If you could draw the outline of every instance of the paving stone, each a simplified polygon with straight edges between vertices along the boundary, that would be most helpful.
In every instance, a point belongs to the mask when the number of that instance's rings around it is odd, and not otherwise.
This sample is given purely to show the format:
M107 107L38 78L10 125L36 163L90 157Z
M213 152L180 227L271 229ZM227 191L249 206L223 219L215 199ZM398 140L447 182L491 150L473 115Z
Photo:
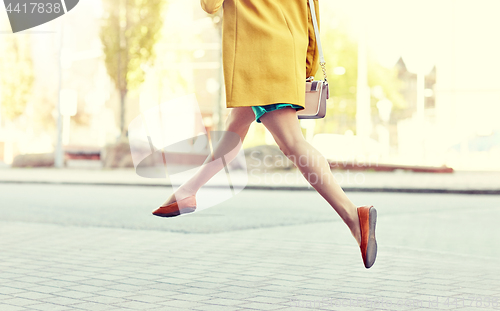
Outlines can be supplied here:
M131 295L129 292L116 290L112 290L104 289L106 290L99 291L99 293L98 294L102 296L106 296L119 298L131 296Z
M99 295L94 295L96 296L85 297L80 300L102 304L113 304L117 303L126 302L131 299L127 298L128 299Z
M258 296L250 298L244 299L248 301L257 302L271 304L285 304L289 303L290 300L288 299L279 298L262 296Z
M405 250L403 257L396 248L386 247L375 267L367 271L362 267L357 249L351 245L329 244L323 241L290 239L288 231L278 228L267 228L212 234L186 234L167 232L46 225L2 222L0 227L1 241L0 267L9 271L0 274L0 311L13 310L151 310L312 310L290 305L294 301L330 301L348 303L381 299L394 303L378 307L367 307L352 305L343 306L341 310L405 310L419 306L408 306L402 309L394 302L436 297L440 298L465 296L500 297L500 279L496 278L500 270L493 261L485 261L480 264L475 259ZM327 227L316 224L305 228L325 231ZM21 261L27 268L16 268L15 260L24 257ZM340 308L327 304L321 308L330 311ZM162 267L158 262L173 263ZM19 236L23 236L23 243L19 243ZM151 245L151 239L160 242ZM17 234L2 234L9 231Z
M29 308L32 310L47 311L61 311L74 310L74 308L69 308L66 306L59 305L55 304L47 303L40 303L42 304L38 304L29 306Z
M170 298L178 300L191 301L205 301L213 298L210 296L203 295L197 294L190 294L182 293L180 294L175 294L168 298Z
M33 300L19 297L15 297L13 298L2 300L2 303L9 304L7 305L12 305L25 307L39 303L35 300Z
M92 311L106 311L110 309L109 305L101 303L87 302L82 302L84 303L80 303L72 305L71 307L78 309L80 309Z
M60 296L62 297L73 298L77 299L90 297L95 296L95 294L87 292L81 292L73 290L65 290L57 292L51 295L54 297Z
M0 286L0 294L13 294L26 292L26 290L18 288L8 287L4 286Z
M112 305L113 306L119 308L125 308L136 310L146 310L161 307L161 305L154 304L150 303L145 303L137 301L129 301L125 302L119 303Z
M204 305L206 305L201 302L187 301L181 300L177 300L173 299L175 300L171 300L161 303L160 304L166 307L170 308L174 308L193 309Z
M206 311L232 311L241 310L241 308L235 306L231 306L213 305L207 304L205 305L193 308L193 310Z
M76 304L81 302L81 300L77 299L59 296L54 296L56 297L53 297L41 299L39 301L56 304L63 305L71 305Z
M149 303L155 303L164 302L172 300L173 299L161 296L143 295L135 295L133 296L128 296L127 299L129 300L142 302Z
M5 311L26 311L31 309L29 309L24 307L11 305L0 302L0 310Z
M228 306L232 306L244 303L240 300L223 298L216 298L208 300L202 302L205 303L216 305Z
M259 310L274 310L283 309L283 305L275 304L269 304L263 303L254 302L250 303L247 303L239 305L240 308L247 308Z
M29 287L29 291L44 293L49 294L54 294L63 291L68 290L65 288L63 288L51 286L38 285L38 286L30 288Z

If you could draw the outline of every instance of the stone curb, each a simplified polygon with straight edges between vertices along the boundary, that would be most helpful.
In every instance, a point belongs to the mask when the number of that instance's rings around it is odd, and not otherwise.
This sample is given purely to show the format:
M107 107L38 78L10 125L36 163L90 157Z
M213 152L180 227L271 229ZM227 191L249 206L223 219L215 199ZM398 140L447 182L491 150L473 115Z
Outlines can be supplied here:
M434 188L404 188L382 187L342 187L343 190L347 192L362 192L413 193L438 193L461 194L494 195L500 195L500 189L456 189ZM149 183L127 183L105 182L101 182L87 181L89 182L43 181L17 180L0 180L0 184L36 184L69 185L84 185L107 186L121 186L144 187L168 187L173 185L171 184ZM248 185L243 188L250 190L286 191L314 191L313 187L295 186L279 186L257 185ZM225 188L228 186L222 185L207 185L204 187L217 189L220 188Z

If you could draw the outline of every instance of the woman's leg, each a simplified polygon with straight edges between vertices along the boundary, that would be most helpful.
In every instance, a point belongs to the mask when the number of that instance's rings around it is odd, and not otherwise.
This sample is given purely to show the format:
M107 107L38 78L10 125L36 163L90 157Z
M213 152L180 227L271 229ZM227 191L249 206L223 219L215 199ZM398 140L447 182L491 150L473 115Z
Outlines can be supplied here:
M359 245L361 242L361 236L357 208L349 199L342 189L337 183L331 171L327 160L311 145L305 140L302 134L295 109L289 107L265 113L260 120L271 133L282 152L298 167L302 174L308 181L318 192L335 210L348 226Z
M235 133L238 135L242 143L246 135L251 124L255 119L255 115L251 107L240 107L236 108L232 108L226 122L226 127L225 132L217 146L213 151L213 156L215 160L224 156L228 160L226 164L235 158L239 151L240 150L230 150L235 143ZM224 168L224 165L217 165L214 163L211 165L205 165L212 161L212 155L209 155L205 161L203 166L187 181L178 188L161 206L164 206L192 195L195 195L197 191L222 169Z

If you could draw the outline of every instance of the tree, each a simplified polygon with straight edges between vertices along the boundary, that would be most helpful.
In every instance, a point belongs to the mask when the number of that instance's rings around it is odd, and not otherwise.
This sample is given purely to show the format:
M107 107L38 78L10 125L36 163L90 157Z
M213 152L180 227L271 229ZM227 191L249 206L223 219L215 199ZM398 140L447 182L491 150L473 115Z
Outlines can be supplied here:
M0 116L8 120L12 120L22 115L29 100L31 95L34 80L33 71L33 64L31 56L30 38L29 35L3 35L0 56L0 89L0 103L1 111Z
M162 23L161 14L163 10L164 0L105 0L104 4L106 13L101 30L100 36L105 56L105 62L108 73L114 82L120 94L120 125L121 137L125 136L125 102L128 91L136 88L144 81L145 73L142 66L150 64L154 61L154 45L159 40Z

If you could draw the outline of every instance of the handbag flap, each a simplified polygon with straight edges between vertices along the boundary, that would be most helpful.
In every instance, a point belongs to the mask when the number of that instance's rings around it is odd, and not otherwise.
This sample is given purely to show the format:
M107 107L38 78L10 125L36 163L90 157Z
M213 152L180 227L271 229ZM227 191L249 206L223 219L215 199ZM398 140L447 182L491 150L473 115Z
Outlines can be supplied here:
M306 93L317 92L323 87L323 81L314 81L310 82L306 82Z

